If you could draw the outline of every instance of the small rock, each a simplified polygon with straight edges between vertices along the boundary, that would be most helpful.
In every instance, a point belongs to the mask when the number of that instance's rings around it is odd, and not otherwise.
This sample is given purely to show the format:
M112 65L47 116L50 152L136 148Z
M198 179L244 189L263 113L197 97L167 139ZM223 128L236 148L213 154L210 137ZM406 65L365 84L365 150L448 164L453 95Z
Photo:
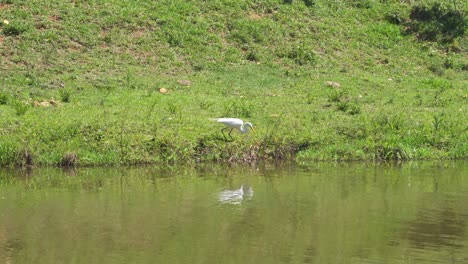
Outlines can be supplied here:
M179 80L176 82L180 85L185 86L190 86L192 82L188 80Z
M334 88L338 88L341 87L341 84L340 84L336 82L331 81L327 81L326 84L326 85Z
M162 88L159 89L159 92L163 94L165 94L169 91L167 89L162 87Z

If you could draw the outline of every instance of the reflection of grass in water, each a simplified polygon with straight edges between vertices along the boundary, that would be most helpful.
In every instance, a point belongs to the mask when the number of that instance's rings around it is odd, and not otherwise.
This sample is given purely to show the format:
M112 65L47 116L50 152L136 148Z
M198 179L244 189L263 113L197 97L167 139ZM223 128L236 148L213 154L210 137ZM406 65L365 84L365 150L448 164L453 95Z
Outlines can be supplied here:
M134 261L156 263L169 259L174 262L207 262L215 257L217 263L226 263L233 259L249 259L258 263L274 263L286 258L303 260L307 257L333 263L338 259L353 259L359 262L388 260L394 263L403 258L410 260L443 260L449 253L455 259L465 256L463 250L443 243L463 243L463 232L451 233L464 228L464 221L459 221L466 210L464 190L468 183L463 162L439 162L384 164L372 166L367 163L304 163L299 167L274 165L254 167L232 166L171 167L169 172L156 167L124 168L83 168L64 172L51 168L31 171L21 170L22 176L9 172L0 171L2 194L1 211L9 213L1 216L3 230L21 230L8 239L8 248L22 250L21 259L26 262L42 260L41 256L46 256L49 263L73 260L78 254L83 262L91 262L101 258L104 264L109 254L123 263ZM239 205L219 204L217 200L219 191L238 187L247 180L256 193L251 200ZM355 256L361 248L385 247L389 250ZM275 254L271 253L272 241L282 241L274 244ZM424 234L432 235L430 240L424 240ZM447 208L447 194L451 205ZM186 254L173 254L182 250ZM423 228L435 225L440 228ZM47 247L42 243L47 237ZM73 232L74 240L68 239ZM162 244L158 251L153 250Z

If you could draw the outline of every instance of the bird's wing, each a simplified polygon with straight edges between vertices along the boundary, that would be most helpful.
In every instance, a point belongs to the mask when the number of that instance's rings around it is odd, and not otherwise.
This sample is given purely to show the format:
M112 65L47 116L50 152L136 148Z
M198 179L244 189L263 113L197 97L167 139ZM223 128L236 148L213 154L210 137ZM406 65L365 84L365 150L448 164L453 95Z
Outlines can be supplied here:
M235 127L239 127L242 126L243 122L241 119L233 118L218 118L217 121L219 123L221 123L227 126Z

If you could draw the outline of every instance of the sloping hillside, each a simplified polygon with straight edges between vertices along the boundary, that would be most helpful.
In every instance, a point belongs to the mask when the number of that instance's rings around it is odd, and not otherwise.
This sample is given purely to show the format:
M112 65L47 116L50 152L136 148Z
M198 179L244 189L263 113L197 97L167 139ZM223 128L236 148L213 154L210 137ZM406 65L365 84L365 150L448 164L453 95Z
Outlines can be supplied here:
M261 158L284 158L294 154L297 158L326 160L379 159L466 158L468 151L467 119L468 41L465 33L467 5L464 1L442 1L441 6L429 1L379 1L375 0L311 1L264 0L160 1L141 0L137 1L34 1L0 0L0 78L2 82L0 89L0 164L105 164L171 161L235 160L252 161ZM222 116L239 117L253 122L258 133L234 137L234 141L226 142L217 126L208 119Z

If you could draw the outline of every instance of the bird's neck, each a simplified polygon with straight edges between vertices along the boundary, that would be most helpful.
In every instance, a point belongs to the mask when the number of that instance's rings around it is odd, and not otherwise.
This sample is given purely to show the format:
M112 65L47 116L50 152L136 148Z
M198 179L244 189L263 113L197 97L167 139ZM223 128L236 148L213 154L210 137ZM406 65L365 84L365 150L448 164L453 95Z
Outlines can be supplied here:
M242 133L246 133L247 131L247 129L243 124L240 128L240 132Z

